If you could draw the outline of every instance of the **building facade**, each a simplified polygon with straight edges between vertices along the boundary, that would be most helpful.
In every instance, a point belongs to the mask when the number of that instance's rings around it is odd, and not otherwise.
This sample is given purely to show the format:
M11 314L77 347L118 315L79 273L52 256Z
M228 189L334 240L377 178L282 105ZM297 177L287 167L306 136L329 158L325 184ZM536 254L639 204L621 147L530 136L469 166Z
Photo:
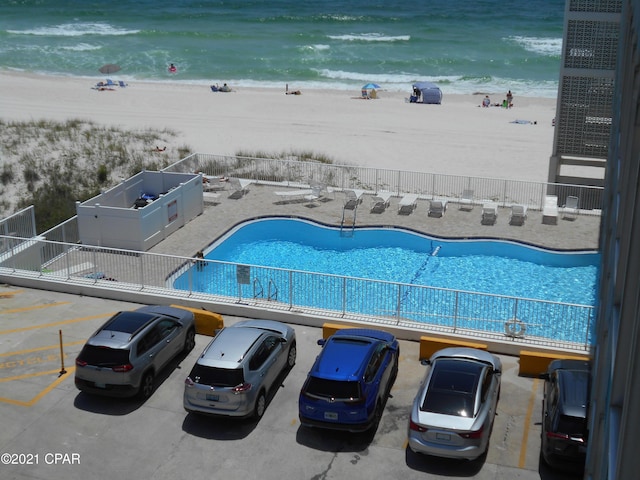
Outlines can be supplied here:
M585 479L624 480L638 478L640 474L640 457L637 445L637 433L640 423L640 166L640 0L626 0L621 4L620 39L617 56L616 83L612 98L612 120L607 165L600 240L602 258L596 345L594 353L594 370L590 411L590 434ZM608 3L592 1L591 4Z

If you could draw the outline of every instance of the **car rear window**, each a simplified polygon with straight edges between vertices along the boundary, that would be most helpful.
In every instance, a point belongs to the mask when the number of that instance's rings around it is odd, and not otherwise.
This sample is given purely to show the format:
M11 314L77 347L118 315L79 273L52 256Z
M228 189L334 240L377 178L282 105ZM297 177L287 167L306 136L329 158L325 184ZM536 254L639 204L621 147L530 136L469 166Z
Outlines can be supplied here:
M360 398L360 392L359 383L355 381L337 381L324 379L312 376L310 377L306 387L305 392L316 396L341 400L352 400Z
M129 363L129 355L130 351L127 349L117 349L113 348L89 345L85 345L78 357L78 359L90 365L96 366L107 367L122 365Z
M196 364L193 368L189 376L193 382L198 384L225 387L234 387L243 383L244 383L244 376L242 368L228 369L212 367Z
M474 415L475 394L479 377L478 372L449 370L443 369L437 369L433 373L421 409L423 411L456 416L470 417Z
M586 420L582 418L564 415L559 415L558 421L557 432L566 434L572 437L581 437L585 434L586 428Z

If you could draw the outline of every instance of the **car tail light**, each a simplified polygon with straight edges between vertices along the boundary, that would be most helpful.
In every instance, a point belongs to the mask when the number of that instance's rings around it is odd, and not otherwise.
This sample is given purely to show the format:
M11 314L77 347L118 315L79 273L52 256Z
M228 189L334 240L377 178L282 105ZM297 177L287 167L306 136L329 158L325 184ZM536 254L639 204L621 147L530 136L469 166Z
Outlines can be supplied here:
M412 420L410 420L409 427L410 430L415 431L422 433L426 432L428 429L418 424Z
M193 387L195 384L191 378L190 377L186 377L185 382L184 382L187 387Z
M133 369L133 365L129 364L123 364L125 365L121 365L112 367L113 372L124 373L128 372Z
M252 384L250 383L243 383L233 388L233 392L236 394L240 394L249 392L252 388Z
M555 432L551 432L547 431L546 434L547 438L553 439L570 440L579 443L584 443L584 439L580 437L573 437L567 434Z
M78 358L77 357L76 362L75 360L76 366L83 367L85 367L88 363L85 361Z
M480 439L483 433L483 428L482 426L479 430L475 431L470 431L465 433L461 433L459 434L462 438L469 439Z

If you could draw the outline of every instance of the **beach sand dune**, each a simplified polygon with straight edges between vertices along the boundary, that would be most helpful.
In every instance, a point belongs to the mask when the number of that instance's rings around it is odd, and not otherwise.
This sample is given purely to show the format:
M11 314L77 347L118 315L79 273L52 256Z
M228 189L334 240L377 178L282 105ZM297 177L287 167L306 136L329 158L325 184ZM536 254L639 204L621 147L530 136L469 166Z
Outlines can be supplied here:
M404 101L408 93L381 91L377 100L357 99L358 91L303 90L301 95L285 95L285 89L236 88L232 93L214 93L205 85L195 85L128 81L129 87L100 91L90 88L100 79L42 76L22 73L4 72L0 74L0 118L5 121L87 119L103 125L134 129L139 128L169 129L177 132L177 142L198 152L231 155L240 150L274 153L305 150L329 156L335 163L446 174L542 181L546 181L553 140L552 120L555 115L556 99L514 97L514 108L507 110L499 107L479 108L483 95L445 95L441 105L410 104ZM494 92L492 100L501 101L503 92ZM516 120L526 120L533 123L512 123Z

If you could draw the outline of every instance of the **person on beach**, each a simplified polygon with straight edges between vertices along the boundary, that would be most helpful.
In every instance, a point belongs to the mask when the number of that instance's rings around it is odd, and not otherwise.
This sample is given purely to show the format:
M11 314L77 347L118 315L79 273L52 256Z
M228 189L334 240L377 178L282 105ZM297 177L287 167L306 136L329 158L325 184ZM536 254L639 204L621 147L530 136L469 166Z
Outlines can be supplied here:
M488 95L487 94L483 100L482 105L484 107L488 107L492 104L491 103L490 99Z
M512 106L513 96L511 90L509 90L506 96L507 108L511 108L513 105Z
M226 84L228 83L224 83L222 87L218 90L221 92L231 92L231 88Z

